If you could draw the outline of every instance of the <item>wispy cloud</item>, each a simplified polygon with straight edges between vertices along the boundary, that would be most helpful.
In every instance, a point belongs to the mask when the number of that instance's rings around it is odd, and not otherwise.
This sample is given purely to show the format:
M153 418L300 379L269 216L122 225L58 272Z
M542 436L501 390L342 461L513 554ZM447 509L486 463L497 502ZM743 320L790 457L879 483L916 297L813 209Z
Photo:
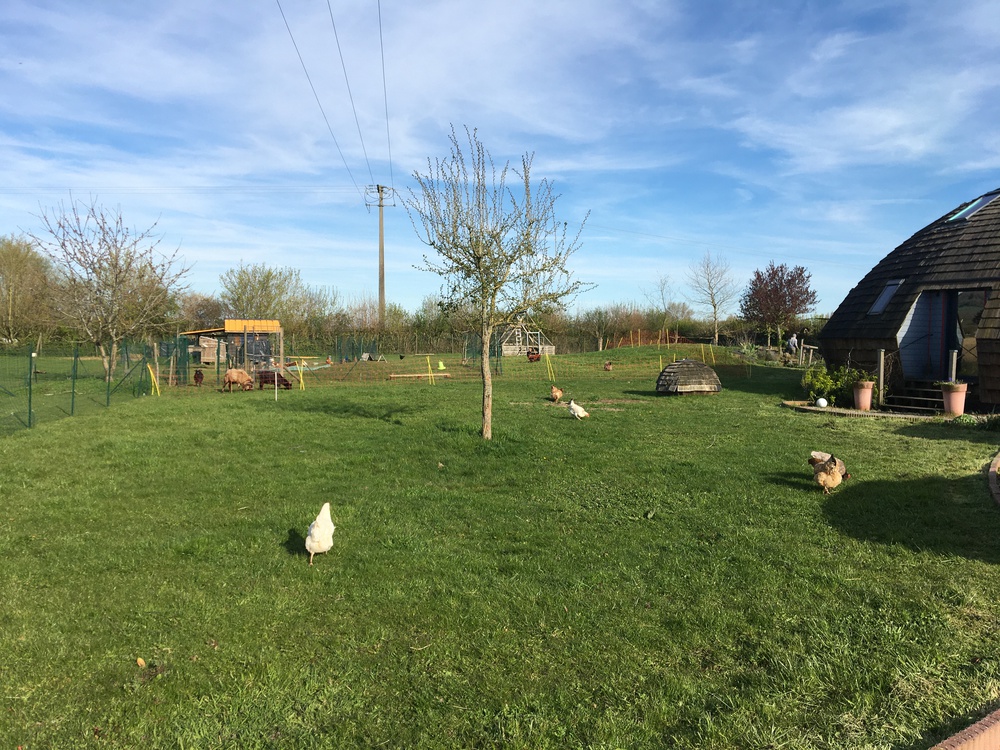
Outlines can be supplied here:
M1000 158L995 44L1000 18L986 0L952 5L895 1L725 7L681 1L517 0L472 4L458 0L364 3L281 1L291 38L276 2L212 5L186 0L155 7L115 0L90 5L62 0L9 0L0 10L0 234L31 226L38 209L75 195L117 203L137 226L154 222L195 264L195 286L210 292L222 271L241 260L301 266L317 283L362 293L375 287L375 218L364 197L370 182L391 183L404 195L411 173L446 152L450 125L475 127L500 162L535 151L535 175L554 178L568 220L592 214L576 273L601 286L581 302L638 298L652 271L677 276L708 247L733 257L741 273L783 257L845 272L817 275L823 309L831 309L864 272L864 258L876 259L929 220L992 186ZM387 212L389 295L411 309L438 288L435 276L412 270L424 251L399 203ZM297 46L330 125L324 120L296 52Z

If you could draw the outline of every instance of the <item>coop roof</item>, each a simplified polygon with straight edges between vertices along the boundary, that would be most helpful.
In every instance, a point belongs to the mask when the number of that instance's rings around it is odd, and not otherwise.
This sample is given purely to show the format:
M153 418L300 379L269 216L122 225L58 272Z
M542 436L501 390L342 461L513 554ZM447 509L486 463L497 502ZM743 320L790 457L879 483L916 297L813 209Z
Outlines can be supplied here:
M255 319L225 319L223 327L196 330L181 332L183 336L208 335L214 335L252 333L276 333L281 331L280 320Z
M916 233L886 256L851 290L820 333L821 340L848 338L882 339L894 337L918 295L924 290L957 289L995 289L1000 287L1000 188L959 206ZM996 322L991 320L985 325L996 327Z
M703 393L707 394L720 392L722 388L720 379L714 370L701 362L691 359L682 359L669 365L662 370L658 378L656 386L657 392L674 394Z

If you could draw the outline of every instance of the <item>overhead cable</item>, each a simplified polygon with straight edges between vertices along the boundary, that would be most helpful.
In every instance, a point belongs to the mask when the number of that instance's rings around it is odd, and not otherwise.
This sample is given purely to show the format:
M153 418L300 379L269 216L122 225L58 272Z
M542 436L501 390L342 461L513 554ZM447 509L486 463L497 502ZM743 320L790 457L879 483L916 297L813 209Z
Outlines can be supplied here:
M351 104L363 152L371 181L375 182L365 146L357 111L350 85L343 54L340 43L334 19L330 0L327 0L327 4L331 22L344 75L345 83Z
M390 187L395 195L393 172L392 167L392 158L387 93L385 66L385 59L381 12L381 2L378 0L377 5L378 9L379 31L381 60L386 127L386 132L388 152L388 158L390 178Z
M276 0L276 2L289 35L306 77L330 134L335 144L350 178L356 189L359 194L364 200L364 194L354 177L349 167L341 149L308 71L289 24L281 6L280 0Z

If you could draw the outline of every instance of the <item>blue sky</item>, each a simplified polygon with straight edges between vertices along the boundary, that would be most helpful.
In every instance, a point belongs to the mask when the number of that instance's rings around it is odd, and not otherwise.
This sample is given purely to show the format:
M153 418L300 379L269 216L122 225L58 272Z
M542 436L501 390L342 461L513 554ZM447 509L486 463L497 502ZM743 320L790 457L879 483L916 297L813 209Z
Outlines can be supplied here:
M351 0L248 0L239 3L6 0L0 7L0 235L39 230L38 213L73 197L120 208L128 223L144 230L154 222L166 248L180 247L193 291L215 293L221 273L241 262L297 267L309 284L337 289L344 302L377 295L377 210L366 208L366 186L381 182L404 196L428 158L447 155L450 125L475 127L497 162L535 152L534 174L551 179L560 195L558 215L573 225L591 213L571 269L579 279L598 285L573 304L578 309L630 301L645 305L659 278L669 277L676 299L685 299L687 269L707 252L728 261L740 285L770 261L807 267L823 313L830 313L873 265L908 236L963 202L1000 186L1000 6L991 0L846 1L578 0ZM385 217L387 298L411 311L441 287L437 276L415 269L425 252L398 198ZM293 45L294 38L329 124L325 121Z

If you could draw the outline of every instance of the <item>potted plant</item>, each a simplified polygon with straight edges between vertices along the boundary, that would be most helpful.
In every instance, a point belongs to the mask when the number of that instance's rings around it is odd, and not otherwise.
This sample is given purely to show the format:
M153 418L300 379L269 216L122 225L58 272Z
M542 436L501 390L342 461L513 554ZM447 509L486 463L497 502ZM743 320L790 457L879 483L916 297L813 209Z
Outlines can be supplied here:
M951 380L949 381L940 381L936 384L941 387L945 413L952 416L960 416L964 414L964 410L967 392L967 383L959 380Z
M872 376L867 373L861 372L853 387L855 408L862 411L866 411L871 410L872 398L875 385L875 381Z

